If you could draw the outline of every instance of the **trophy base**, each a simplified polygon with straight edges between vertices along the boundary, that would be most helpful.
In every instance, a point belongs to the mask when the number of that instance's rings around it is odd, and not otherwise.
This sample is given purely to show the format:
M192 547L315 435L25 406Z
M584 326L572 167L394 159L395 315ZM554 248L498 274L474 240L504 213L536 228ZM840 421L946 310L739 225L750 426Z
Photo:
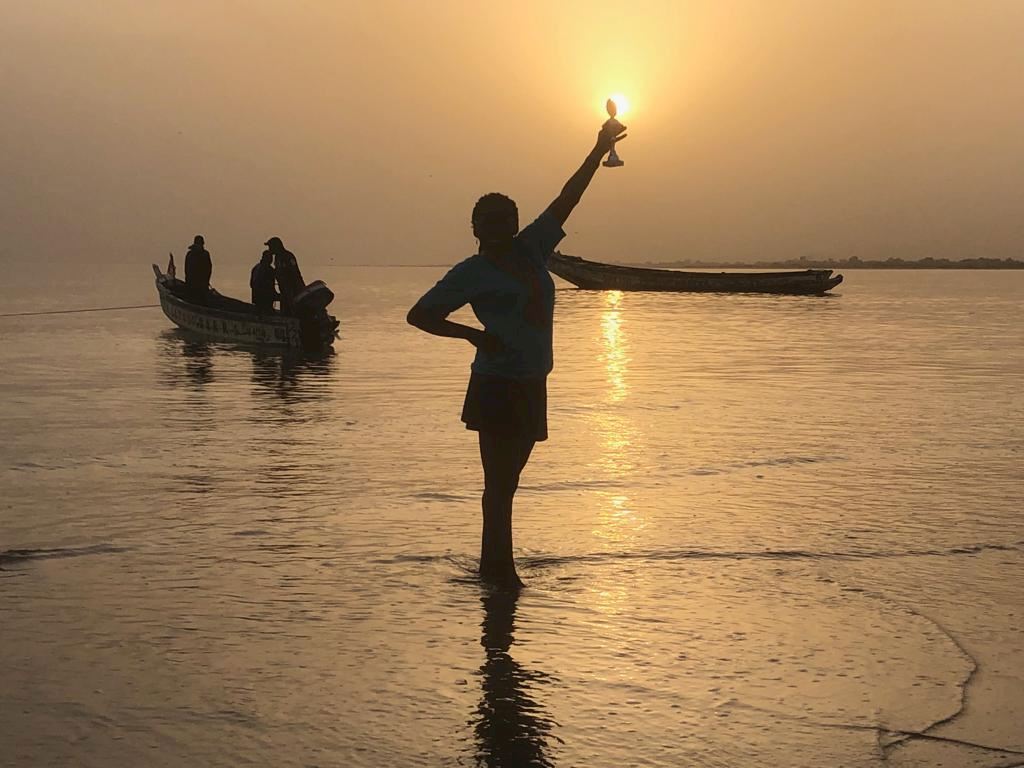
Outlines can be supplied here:
M601 163L606 167L620 167L624 165L624 161L623 161L617 157L613 158L610 157Z

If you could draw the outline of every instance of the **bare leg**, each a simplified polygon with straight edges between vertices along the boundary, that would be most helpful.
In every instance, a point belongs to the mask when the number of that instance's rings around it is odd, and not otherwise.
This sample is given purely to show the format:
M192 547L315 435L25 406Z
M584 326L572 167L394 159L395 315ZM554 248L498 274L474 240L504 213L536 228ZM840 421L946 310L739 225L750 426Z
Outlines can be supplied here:
M479 435L480 450L485 482L482 504L483 510L483 523L480 564L480 575L486 581L503 586L521 587L522 583L516 573L513 556L512 527L512 508L521 473L527 462L534 445L534 440L504 436L481 431Z

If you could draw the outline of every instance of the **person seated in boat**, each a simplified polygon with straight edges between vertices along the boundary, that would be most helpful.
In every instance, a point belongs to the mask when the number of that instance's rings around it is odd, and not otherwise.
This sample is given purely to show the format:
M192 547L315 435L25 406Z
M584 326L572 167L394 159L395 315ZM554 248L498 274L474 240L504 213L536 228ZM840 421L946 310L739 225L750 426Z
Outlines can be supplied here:
M209 294L212 271L212 262L210 254L205 248L204 236L196 235L192 244L188 249L185 259L185 280L186 290L192 302L205 305Z
M252 294L252 303L259 314L268 314L273 312L274 301L279 297L275 287L276 272L273 266L273 256L269 250L264 250L260 261L251 271L250 285Z
M272 237L265 243L274 260L274 264L280 299L281 311L286 314L293 314L293 298L306 287L294 254L284 248L282 240L278 237Z

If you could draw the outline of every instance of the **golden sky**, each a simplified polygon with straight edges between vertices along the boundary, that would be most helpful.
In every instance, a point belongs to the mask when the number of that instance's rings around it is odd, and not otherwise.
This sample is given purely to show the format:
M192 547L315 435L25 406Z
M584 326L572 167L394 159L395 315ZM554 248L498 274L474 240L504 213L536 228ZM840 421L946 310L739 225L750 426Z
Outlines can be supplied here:
M477 196L501 190L518 200L524 220L539 213L590 149L608 93L623 92L632 101L621 170L602 170L569 223L563 250L590 258L635 261L693 258L729 261L818 255L842 258L1024 256L1024 3L1016 0L809 0L601 3L579 1L506 3L280 0L37 0L4 4L0 26L0 134L6 167L0 177L0 258L63 261L79 257L160 260L202 232L216 259L253 263L269 235L279 235L304 261L452 264L475 250L467 219Z

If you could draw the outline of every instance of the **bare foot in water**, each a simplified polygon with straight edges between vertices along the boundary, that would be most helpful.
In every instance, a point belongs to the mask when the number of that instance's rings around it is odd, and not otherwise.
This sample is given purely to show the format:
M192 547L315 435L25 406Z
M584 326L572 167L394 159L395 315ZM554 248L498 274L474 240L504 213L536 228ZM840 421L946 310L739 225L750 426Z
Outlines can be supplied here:
M502 589L520 590L526 586L519 577L513 563L503 564L490 565L484 566L482 563L479 570L479 575L482 581L492 586Z

